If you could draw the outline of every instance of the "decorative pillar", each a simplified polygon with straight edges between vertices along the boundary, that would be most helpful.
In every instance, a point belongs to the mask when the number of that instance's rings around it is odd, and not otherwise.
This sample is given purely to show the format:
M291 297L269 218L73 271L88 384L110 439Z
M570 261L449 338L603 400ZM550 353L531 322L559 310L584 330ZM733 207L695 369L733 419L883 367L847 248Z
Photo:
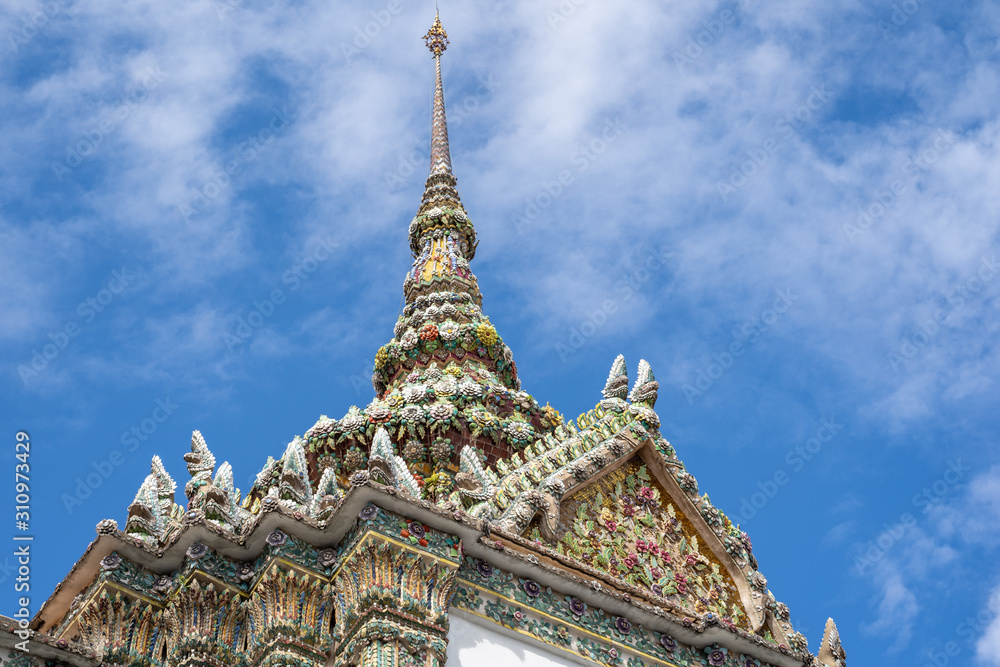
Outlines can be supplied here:
M168 605L165 614L167 634L159 650L166 659L163 664L167 667L228 667L245 664L241 660L242 649L245 645L245 634L241 631L246 613L244 603L239 594L227 589L217 589L214 584L202 585L197 579L193 579L173 596Z
M253 589L249 602L247 663L256 667L318 667L326 662L326 655L331 642L330 628L333 611L329 584L312 575L283 568L275 562Z
M80 616L79 627L83 643L93 649L101 659L101 664L111 667L134 665L141 667L152 667L163 663L156 659L155 650L160 645L158 639L162 632L159 610L147 601L123 595L119 591L110 594L105 589L99 596L89 602Z
M422 551L375 533L369 533L346 560L334 582L337 607L337 640L332 650L334 667L443 667L445 662L448 630L448 607L455 589L460 562Z

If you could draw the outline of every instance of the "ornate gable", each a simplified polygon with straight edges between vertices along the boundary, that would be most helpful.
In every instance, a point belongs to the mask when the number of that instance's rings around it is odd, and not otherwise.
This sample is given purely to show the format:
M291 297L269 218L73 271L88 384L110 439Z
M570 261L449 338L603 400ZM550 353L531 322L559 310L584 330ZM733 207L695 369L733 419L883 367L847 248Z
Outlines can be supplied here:
M494 530L519 536L549 548L569 565L591 569L650 600L696 616L712 619L729 628L756 634L774 643L799 650L805 648L805 638L790 626L788 608L775 600L757 566L749 537L698 491L697 481L685 468L671 445L659 434L659 419L654 410L658 387L648 362L640 361L637 382L625 401L628 383L624 360L620 355L614 362L599 405L527 449L524 462L518 454L495 465L499 478L492 502L477 508L480 516L490 518Z
M714 613L724 622L751 631L752 620L744 608L739 588L729 570L700 535L684 512L678 510L670 495L639 456L634 456L618 469L575 493L563 503L559 525L560 535L557 550L648 592L652 596L666 599L699 614ZM530 539L543 539L536 525L527 533Z

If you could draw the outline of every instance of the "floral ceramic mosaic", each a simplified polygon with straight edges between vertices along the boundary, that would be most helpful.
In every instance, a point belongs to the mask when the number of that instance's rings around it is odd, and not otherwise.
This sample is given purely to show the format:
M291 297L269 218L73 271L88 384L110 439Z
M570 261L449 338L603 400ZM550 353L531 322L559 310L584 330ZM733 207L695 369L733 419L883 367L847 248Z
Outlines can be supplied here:
M697 534L688 521L668 500L666 493L640 460L635 459L570 499L563 507L565 534L555 549L648 591L652 597L667 599L700 614L711 612L717 614L722 620L746 628L746 617L733 579L711 551L701 548ZM528 537L541 541L542 537L535 526Z

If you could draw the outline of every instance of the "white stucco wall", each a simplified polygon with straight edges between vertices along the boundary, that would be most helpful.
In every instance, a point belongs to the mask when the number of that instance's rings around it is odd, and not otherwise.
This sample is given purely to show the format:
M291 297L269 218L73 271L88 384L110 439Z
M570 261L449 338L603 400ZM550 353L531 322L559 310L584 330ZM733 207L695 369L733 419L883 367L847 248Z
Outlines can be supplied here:
M567 667L579 665L580 662L568 660L566 655L551 652L536 644L496 631L497 626L451 613L447 660L445 667ZM581 664L594 664L588 661Z

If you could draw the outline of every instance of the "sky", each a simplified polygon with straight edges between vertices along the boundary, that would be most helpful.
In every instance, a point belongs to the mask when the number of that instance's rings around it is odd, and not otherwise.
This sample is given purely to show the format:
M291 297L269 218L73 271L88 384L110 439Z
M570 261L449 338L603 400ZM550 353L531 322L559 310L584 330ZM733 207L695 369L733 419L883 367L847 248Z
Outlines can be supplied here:
M1000 665L1000 418L997 411L1000 182L1000 7L991 2L600 0L442 0L439 11L452 43L442 59L454 170L481 243L473 264L490 318L513 351L525 390L571 417L595 406L615 355L624 354L633 379L640 359L648 360L658 380L661 429L712 501L748 532L770 587L817 653L827 617L835 618L852 666ZM30 434L31 612L35 612L91 541L98 520L124 516L156 453L182 487L192 429L200 429L219 462L231 461L240 488L319 418L369 404L373 354L391 337L410 260L406 229L418 206L427 171L433 62L421 39L434 18L430 1L331 2L6 0L0 8L0 374L0 403L8 467L0 492L14 512L15 435ZM13 555L0 558L0 614L15 612Z

